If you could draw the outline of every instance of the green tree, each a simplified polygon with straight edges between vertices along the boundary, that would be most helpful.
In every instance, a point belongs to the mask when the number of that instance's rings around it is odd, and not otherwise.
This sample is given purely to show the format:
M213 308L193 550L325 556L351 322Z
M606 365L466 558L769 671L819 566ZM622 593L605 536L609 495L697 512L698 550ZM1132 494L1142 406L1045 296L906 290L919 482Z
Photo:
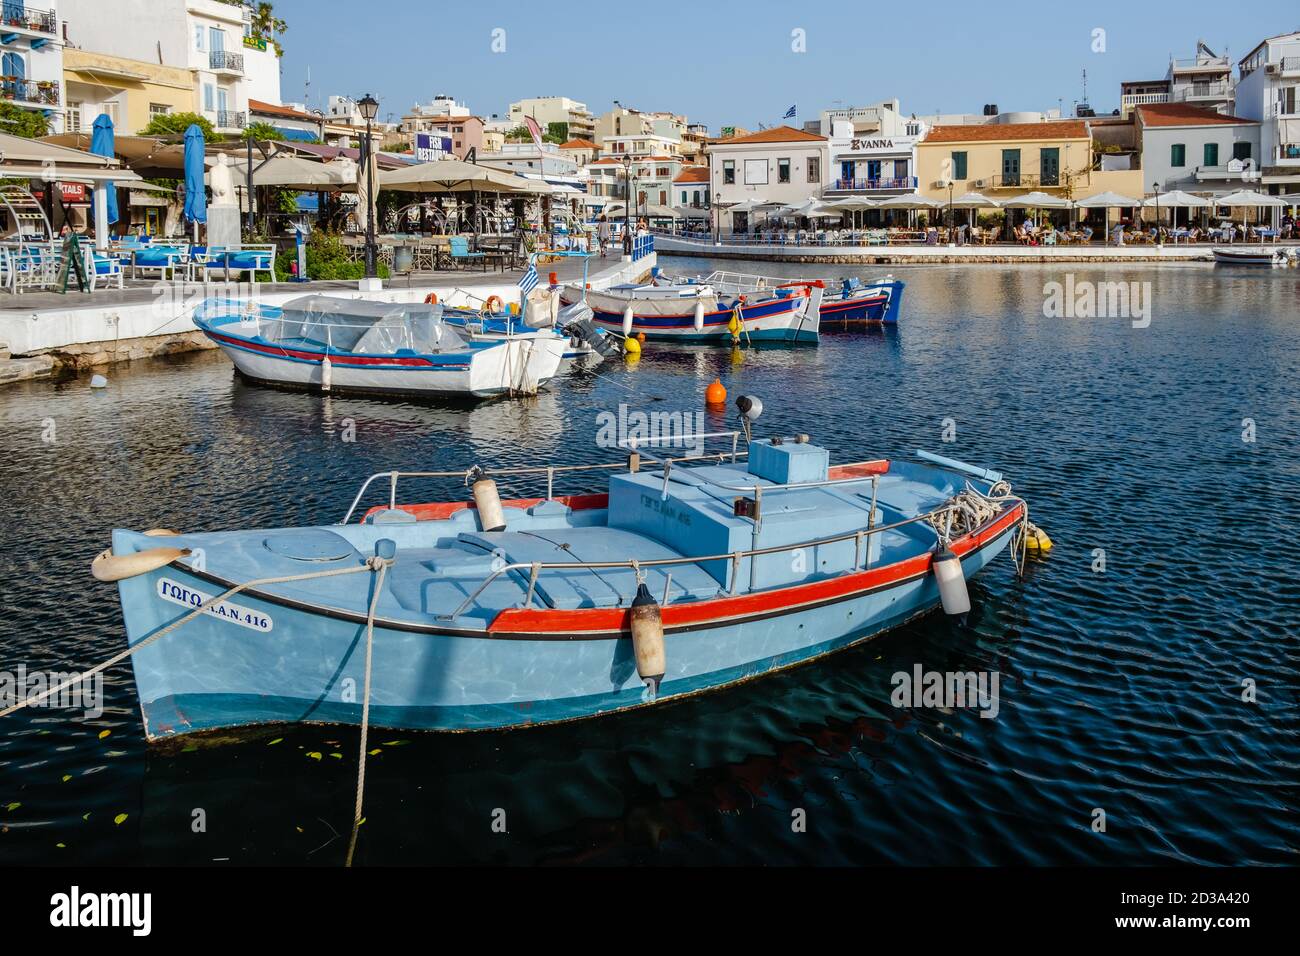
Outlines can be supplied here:
M566 122L553 122L548 124L547 132L543 139L549 142L560 144L568 141L569 137L569 124Z
M283 48L278 39L288 30L286 21L276 16L271 2L254 2L254 0L219 0L226 4L248 9L251 14L251 34L254 38L265 40L274 50L278 56L283 56Z
M34 139L49 135L49 124L42 113L18 107L11 103L0 101L0 131L21 137Z
M191 124L197 124L203 132L205 139L210 142L222 138L215 131L211 122L203 116L190 112L160 114L152 117L148 125L140 131L140 135L155 136L183 135Z
M279 130L272 125L263 121L254 121L245 127L240 138L260 141L271 140L279 140L283 138Z

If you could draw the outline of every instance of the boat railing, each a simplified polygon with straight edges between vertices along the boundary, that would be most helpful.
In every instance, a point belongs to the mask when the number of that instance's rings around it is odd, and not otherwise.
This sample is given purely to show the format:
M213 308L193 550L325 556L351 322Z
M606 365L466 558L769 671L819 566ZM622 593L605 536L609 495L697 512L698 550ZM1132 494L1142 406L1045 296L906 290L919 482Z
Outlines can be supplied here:
M554 482L557 475L585 472L605 472L637 469L637 462L630 457L621 461L572 465L559 465L527 466L487 469L472 467L460 470L434 471L389 471L374 473L365 480L355 496L347 512L339 524L345 525L350 522L365 494L376 480L387 479L389 483L388 508L397 509L397 486L401 478L460 478L467 483L472 475L494 478L546 476L546 500L554 499ZM733 462L749 454L734 445L730 452L694 455L673 459L676 463Z
M952 504L946 504L940 508L894 522L818 539L711 555L595 562L587 561L563 562L517 562L503 565L490 571L483 581L451 613L437 616L440 620L452 620L464 613L491 584L503 574L528 571L528 591L519 607L526 608L532 603L540 573L545 570L600 570L629 569L640 575L644 569L725 561L729 562L727 594L736 595L739 584L741 564L745 559L790 552L806 548L815 548L852 540L856 542L853 566L845 574L870 569L870 537L916 523L924 522L935 535L937 541L944 540L933 518L951 516L956 510ZM661 605L666 606L671 603L671 574L668 573ZM751 590L754 582L753 566L751 562ZM995 518L1005 513L1000 510Z

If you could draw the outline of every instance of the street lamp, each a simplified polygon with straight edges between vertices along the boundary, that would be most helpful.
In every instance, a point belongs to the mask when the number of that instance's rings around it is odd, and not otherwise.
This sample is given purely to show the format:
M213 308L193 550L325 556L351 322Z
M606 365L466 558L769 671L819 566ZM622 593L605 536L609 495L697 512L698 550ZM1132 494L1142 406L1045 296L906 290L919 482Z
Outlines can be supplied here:
M953 213L953 180L949 179L948 184L949 199L947 215L947 225L950 230L955 230L955 221Z
M625 225L623 237L623 255L630 258L632 252L630 225L631 181L630 170L632 162L631 156L625 153L621 159L625 174Z
M367 278L375 278L377 274L376 266L377 250L375 235L375 213L374 174L377 170L377 164L373 169L371 162L373 148L372 133L372 123L378 112L379 102L368 93L357 104L366 123L366 132L363 155L363 161L366 172L367 192L367 224L365 248L365 269Z
M1153 188L1155 196L1155 217L1156 241L1157 245L1163 245L1160 233L1160 210L1159 206L1160 188L1160 183L1153 183Z

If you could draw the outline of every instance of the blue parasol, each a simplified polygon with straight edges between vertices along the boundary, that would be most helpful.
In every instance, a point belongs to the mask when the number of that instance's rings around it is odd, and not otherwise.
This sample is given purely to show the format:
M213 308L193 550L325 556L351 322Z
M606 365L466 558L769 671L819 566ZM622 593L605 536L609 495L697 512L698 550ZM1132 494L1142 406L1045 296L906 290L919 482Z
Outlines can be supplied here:
M207 209L204 175L205 139L201 128L196 124L191 124L186 131L184 141L184 174L185 192L184 215L187 221L195 223L206 223L206 207Z
M110 158L115 158L113 122L107 114L101 114L94 122L90 153ZM112 224L119 219L116 188L112 182L104 182L95 187L104 189L107 197L108 222Z

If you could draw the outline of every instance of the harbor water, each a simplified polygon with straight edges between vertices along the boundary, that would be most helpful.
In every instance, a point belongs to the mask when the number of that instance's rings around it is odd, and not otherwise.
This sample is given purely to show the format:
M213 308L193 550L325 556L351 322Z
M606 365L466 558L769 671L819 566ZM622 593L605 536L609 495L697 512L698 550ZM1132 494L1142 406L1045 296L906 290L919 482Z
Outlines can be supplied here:
M701 411L709 382L763 398L760 434L807 432L840 462L928 450L1003 470L1057 546L1019 575L1003 556L971 585L973 611L964 625L935 614L813 664L667 706L567 725L461 736L374 730L357 863L1295 864L1300 853L1297 693L1300 688L1300 594L1294 508L1300 482L1300 271L1173 266L1063 266L894 266L907 285L899 328L824 335L819 347L745 349L738 364L727 349L647 346L641 361L573 371L536 398L466 407L312 396L245 385L218 351L108 367L108 388L91 390L88 377L15 385L0 393L4 589L0 671L72 671L101 661L125 646L115 588L92 581L89 566L115 527L203 530L338 522L364 478L375 471L613 460L619 453L593 443L603 415ZM231 740L145 745L129 664L105 674L103 714L40 707L0 720L0 862L10 863L342 864L356 784L357 729L315 726L263 728ZM894 674L922 671L997 673L997 715L971 708L895 707ZM1079 293L1100 282L1135 282L1127 316L1054 309L1050 282ZM798 266L663 259L665 271L696 273L718 268L798 276ZM459 482L408 486L403 500L464 498ZM815 267L818 276L875 275L869 267ZM709 429L735 426L732 411L701 419Z

